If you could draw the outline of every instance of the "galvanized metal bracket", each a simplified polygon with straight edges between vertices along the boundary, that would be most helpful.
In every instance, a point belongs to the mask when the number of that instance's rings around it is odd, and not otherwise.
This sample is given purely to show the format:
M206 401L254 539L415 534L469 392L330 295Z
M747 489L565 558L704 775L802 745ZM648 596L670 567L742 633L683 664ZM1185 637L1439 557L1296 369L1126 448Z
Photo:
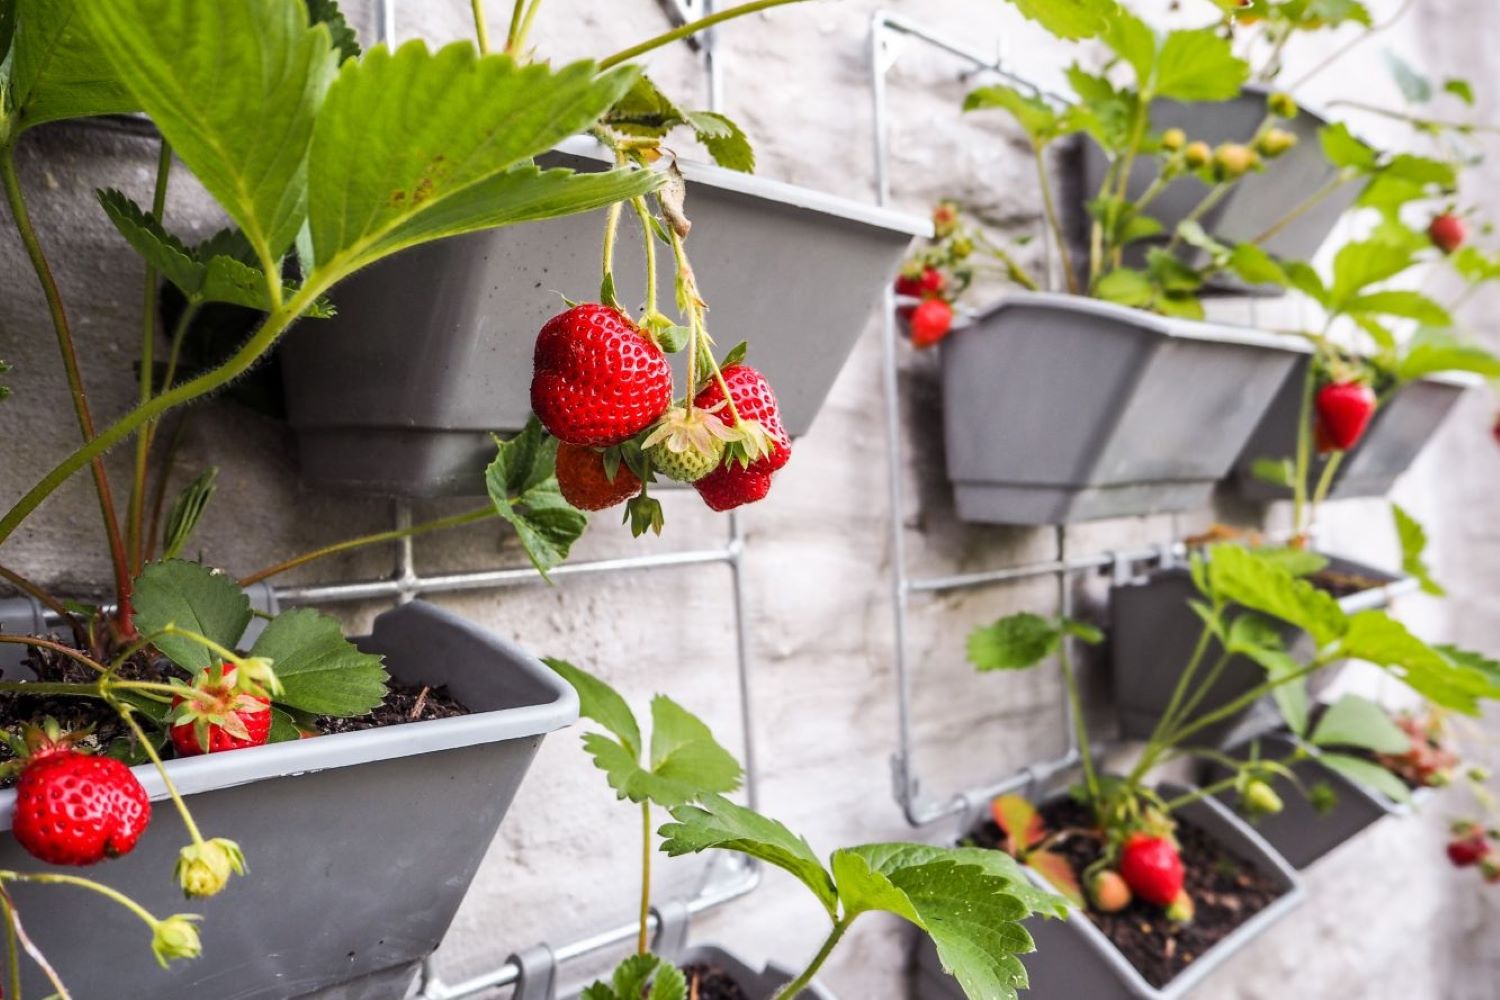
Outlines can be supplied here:
M674 962L685 952L690 928L691 913L685 901L676 899L653 906L651 912L656 921L656 930L652 942L652 952Z
M553 952L546 944L539 944L512 955L509 960L518 970L512 1000L555 1000L557 961Z

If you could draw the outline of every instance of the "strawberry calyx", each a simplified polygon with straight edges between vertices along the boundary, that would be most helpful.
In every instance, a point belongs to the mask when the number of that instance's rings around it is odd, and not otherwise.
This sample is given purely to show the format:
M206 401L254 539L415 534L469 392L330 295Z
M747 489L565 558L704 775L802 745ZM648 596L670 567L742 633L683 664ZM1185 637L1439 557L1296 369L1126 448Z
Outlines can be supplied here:
M271 699L259 681L250 675L256 672L256 666L238 670L235 664L212 665L189 684L175 683L182 693L175 696L168 717L173 743L181 753L194 754L263 744L268 740ZM269 670L269 660L263 666Z

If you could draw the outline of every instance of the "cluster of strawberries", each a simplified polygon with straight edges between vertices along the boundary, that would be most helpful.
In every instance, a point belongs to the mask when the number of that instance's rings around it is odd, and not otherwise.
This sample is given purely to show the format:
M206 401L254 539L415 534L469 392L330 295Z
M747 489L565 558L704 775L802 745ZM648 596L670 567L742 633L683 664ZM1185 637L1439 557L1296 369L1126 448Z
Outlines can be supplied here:
M1453 824L1451 831L1452 836L1446 848L1448 859L1456 868L1478 867L1485 882L1492 885L1500 883L1500 863L1492 855L1494 844L1500 841L1500 832L1471 821L1460 821Z
M1165 909L1168 918L1179 923L1191 922L1195 909L1191 896L1184 890L1185 870L1177 847L1170 837L1138 832L1129 835L1121 846L1116 869L1104 868L1093 875L1089 882L1089 897L1095 908L1101 912L1111 913L1121 911L1136 898Z
M672 369L660 345L618 308L592 303L575 306L545 323L536 340L531 407L547 431L558 440L557 476L564 499L581 510L598 511L621 504L643 491L642 473L659 472L672 480L692 484L708 507L723 512L765 498L774 475L791 457L791 441L782 424L775 396L765 378L753 366L731 364L699 390L690 405L673 405ZM731 449L748 425L758 426L769 446L760 453L742 462ZM619 451L635 440L650 466L634 470Z
M1438 718L1423 719L1409 714L1403 714L1395 721L1411 741L1409 748L1401 753L1378 755L1378 763L1413 787L1442 787L1451 784L1461 761L1460 756L1444 744L1442 723Z
M953 327L954 313L952 301L969 281L965 263L974 251L974 240L961 224L957 204L944 200L937 205L932 214L936 242L905 263L894 284L894 293L902 298L921 300L915 305L899 305L897 313L906 327L914 348L924 349L933 346L946 337ZM946 272L954 273L958 279L951 283Z
M152 809L146 792L132 771L117 759L85 753L78 745L87 733L64 733L50 720L42 726L29 726L22 737L10 739L19 771L13 833L20 845L37 859L52 865L87 866L131 852L149 824ZM173 698L169 736L179 757L264 745L268 741L271 722L271 703L257 684L236 685L234 664L204 670L185 693Z

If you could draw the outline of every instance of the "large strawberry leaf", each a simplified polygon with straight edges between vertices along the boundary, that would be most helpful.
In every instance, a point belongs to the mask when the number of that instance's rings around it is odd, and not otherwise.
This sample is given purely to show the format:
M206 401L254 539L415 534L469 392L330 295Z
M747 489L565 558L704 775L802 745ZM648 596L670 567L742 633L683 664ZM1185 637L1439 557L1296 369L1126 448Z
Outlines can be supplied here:
M1348 629L1348 618L1331 595L1293 574L1275 558L1264 556L1238 545L1222 544L1213 547L1207 562L1208 593L1218 604L1234 603L1287 622L1310 634L1320 648L1340 637Z
M229 576L197 563L174 559L149 564L136 579L134 585L134 623L143 635L154 637L172 625L193 632L231 651L243 636L252 616L249 599ZM185 669L198 673L220 662L219 657L195 639L173 635L156 637L154 644L160 652Z
M1094 626L1069 618L1048 619L1033 613L1023 612L1000 619L991 625L974 629L966 640L969 661L980 671L1023 669L1033 667L1056 651L1065 636L1071 636L1090 644L1097 644L1103 640L1103 634Z
M1325 747L1347 746L1388 754L1397 754L1409 749L1409 737L1380 706L1363 697L1350 694L1342 697L1325 711L1309 738L1313 744Z
M349 717L366 714L382 703L386 695L388 675L379 656L363 652L346 638L338 621L306 608L283 612L268 624L251 649L252 656L268 658L284 689L275 699L276 703L310 714Z
M1156 71L1152 91L1156 96L1186 101L1225 101L1236 97L1250 73L1250 64L1234 55L1229 41L1213 29L1174 30L1165 37L1156 60Z
M10 0L7 21L11 29L5 112L10 121L12 139L31 126L50 121L133 111L139 107L132 95L117 81L104 54L77 14L81 0Z
M647 953L629 956L614 970L610 982L596 981L583 991L579 1000L686 1000L688 988L684 973L669 961L657 955Z
M486 488L498 514L512 526L532 563L543 576L566 559L571 547L587 526L587 515L571 506L563 497L556 476L557 441L546 434L534 415L523 431L508 441L496 438L497 455L486 471Z
M1376 763L1363 758L1344 754L1321 752L1315 756L1320 763L1350 780L1379 792L1394 801L1403 803L1411 800L1411 790L1401 779Z
M1121 9L1116 0L1011 0L1012 4L1026 17L1036 22L1058 38L1072 40L1095 37L1101 34L1110 26L1112 19L1120 15Z

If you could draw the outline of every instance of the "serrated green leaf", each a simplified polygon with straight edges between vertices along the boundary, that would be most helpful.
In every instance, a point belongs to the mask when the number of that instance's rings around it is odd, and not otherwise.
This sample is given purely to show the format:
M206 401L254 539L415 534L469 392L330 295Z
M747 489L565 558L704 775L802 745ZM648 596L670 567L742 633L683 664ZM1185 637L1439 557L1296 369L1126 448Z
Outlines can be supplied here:
M134 581L134 622L142 635L154 635L173 625L196 633L232 651L243 635L252 617L249 599L230 577L200 564L181 560L150 563ZM160 652L185 669L198 673L221 661L198 641L177 636L164 636L153 642Z
M1003 618L989 626L976 628L970 632L967 643L968 659L979 671L1023 669L1035 666L1050 655L1058 648L1061 632L1056 622L1033 613L1023 612Z
M1372 789L1399 803L1409 802L1411 798L1410 789L1401 779L1377 764L1362 758L1341 754L1324 752L1318 754L1316 759L1323 765L1356 783Z
M1264 250L1254 244L1242 243L1235 246L1229 255L1229 266L1238 277L1250 284L1273 284L1280 287L1291 287L1291 280L1284 269Z
M647 953L634 955L626 958L614 971L611 978L611 985L616 996L622 998L639 998L644 994L646 986L658 969L664 965L664 961L656 955Z
M1049 32L1061 39L1074 40L1098 36L1108 28L1112 20L1119 16L1120 10L1116 0L1009 0L1024 16L1038 23Z
M1346 244L1335 257L1333 273L1334 279L1329 291L1330 299L1336 309L1341 310L1353 299L1370 286L1394 277L1414 265L1413 255L1409 249L1377 241L1364 241Z
M1339 638L1349 628L1349 620L1332 596L1305 580L1298 578L1278 563L1274 557L1267 557L1237 545L1221 544L1213 547L1208 562L1208 579L1212 594L1218 602L1232 602L1287 622L1307 632L1320 648Z
M79 10L95 37L110 40L101 49L113 70L190 169L249 238L264 272L272 274L302 225L307 211L307 154L314 119L336 63L326 26L309 27L307 10L301 0L220 0L212 5L188 0L78 0Z
M1420 330L1412 340L1396 367L1396 376L1403 383L1447 372L1470 372L1488 378L1500 378L1500 359L1484 348L1463 341L1444 330Z
M1342 697L1325 711L1311 734L1310 740L1319 747L1349 746L1387 754L1399 754L1410 748L1410 739L1380 706L1358 695L1349 694Z
M580 698L580 716L598 723L619 740L630 756L635 760L639 759L642 743L638 722L625 700L616 690L598 678L561 659L544 657L542 661L572 686Z
M281 613L268 624L251 649L252 656L269 658L284 691L273 700L278 704L312 714L346 717L365 715L381 704L387 695L387 675L380 656L362 652L344 636L340 622L306 607Z
M1236 616L1228 631L1226 649L1230 652L1250 658L1266 671L1267 681L1272 684L1271 695L1283 718L1294 733L1303 734L1308 726L1311 699L1306 678L1290 679L1303 670L1303 665L1285 650L1280 632L1271 620L1256 614L1247 613Z
M1172 30L1163 42L1156 64L1155 94L1160 97L1188 101L1227 101L1237 96L1250 74L1249 64L1234 55L1229 40L1213 29Z
M1101 38L1111 50L1134 71L1136 89L1141 90L1151 83L1157 54L1157 36L1153 29L1143 20L1122 6L1110 20L1109 27Z
M496 437L497 455L486 471L486 487L491 500L500 516L513 526L532 563L543 575L566 559L571 547L587 526L587 515L569 505L562 496L556 477L557 441L546 434L534 415L524 430L507 442Z
M165 230L155 218L118 190L104 189L95 193L107 216L130 245L160 274L188 295L196 293L202 285L202 266L196 259L193 251L177 238Z
M1095 294L1103 300L1133 307L1145 306L1151 302L1155 295L1155 290L1148 275L1141 271L1127 268L1117 268L1104 275L1096 285Z
M806 842L778 822L716 795L709 795L698 805L681 806L670 810L676 822L663 825L659 832L663 840L661 849L670 856L676 857L713 848L738 851L782 869L797 878L812 891L832 919L838 919L838 895L832 878Z
M432 54L422 41L411 41L392 54L380 47L342 65L313 128L308 163L311 241L319 268L354 268L418 243L501 225L588 210L652 191L660 179L647 171L619 170L580 176L565 170L539 171L529 160L594 123L634 82L637 70L628 66L600 73L592 63L580 62L555 70L540 62L520 66L504 55L480 57L469 43L451 44Z
M1006 85L991 85L974 90L967 95L962 109L966 112L994 109L1003 109L1011 115L1037 146L1045 146L1059 135L1059 115L1046 101Z
M93 34L77 13L83 0L14 0L6 6L11 28L8 83L5 110L12 119L14 135L43 122L130 112L139 109L134 97L118 82Z
M748 173L754 172L756 162L753 148L745 132L731 118L715 112L699 111L688 113L687 118L698 140L708 151L718 165L727 169Z
M1446 592L1434 579L1424 557L1428 543L1426 531L1420 523L1398 504L1392 503L1391 510L1402 553L1402 571L1418 580L1424 593L1439 597L1444 596Z
M653 981L647 1000L686 1000L688 993L688 986L686 978L682 970L668 962L663 961Z
M1378 155L1374 149L1353 135L1345 123L1339 122L1319 129L1319 139L1326 158L1333 166L1361 173L1373 172L1378 163Z
M1329 295L1321 278L1313 267L1303 262L1284 262L1283 267L1293 287L1318 303L1327 306Z
M1452 317L1442 306L1422 293L1412 290L1384 290L1356 296L1344 305L1345 311L1352 314L1371 314L1410 319L1434 326L1448 326L1452 324Z
M293 718L288 712L272 706L272 719L268 739L268 743L289 742L301 739L302 735Z
M168 513L163 535L163 558L169 560L177 558L196 528L215 490L218 467L209 467L180 492Z
M349 25L335 0L306 0L311 23L324 25L328 28L333 48L339 53L340 61L356 58L362 53L356 33Z
M654 801L669 806L690 801L708 793L729 793L740 787L743 772L738 760L716 741L710 729L696 717L666 696L658 695L652 701L651 771L660 789L655 794ZM664 790L669 788L681 789L673 802Z
M1371 610L1352 616L1347 634L1343 638L1340 651L1345 655L1370 662L1388 669L1416 692L1435 704L1471 715L1478 715L1481 700L1500 698L1500 683L1495 679L1456 663L1409 632L1402 624L1383 612Z

